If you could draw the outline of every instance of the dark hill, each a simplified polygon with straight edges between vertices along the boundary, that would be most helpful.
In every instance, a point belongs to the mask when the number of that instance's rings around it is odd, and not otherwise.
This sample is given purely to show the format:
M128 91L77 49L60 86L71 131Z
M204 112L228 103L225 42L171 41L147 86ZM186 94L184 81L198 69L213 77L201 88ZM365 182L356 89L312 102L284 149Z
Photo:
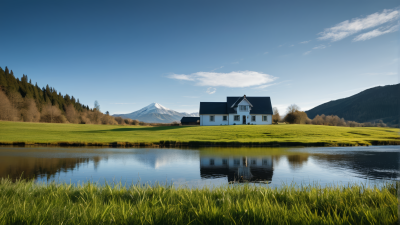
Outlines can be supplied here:
M306 112L309 118L313 119L317 115L325 114L326 115L336 115L347 120L359 122L373 122L379 120L381 120L389 125L399 124L400 108L400 84L381 86L371 88L349 97L328 102L320 105L307 111Z

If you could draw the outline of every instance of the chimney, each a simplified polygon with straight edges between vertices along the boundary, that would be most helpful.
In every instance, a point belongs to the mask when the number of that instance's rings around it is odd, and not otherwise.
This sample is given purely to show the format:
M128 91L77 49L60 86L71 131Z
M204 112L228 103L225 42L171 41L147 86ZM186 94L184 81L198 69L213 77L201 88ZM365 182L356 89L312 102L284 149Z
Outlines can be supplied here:
M244 95L244 98L246 98L246 95Z

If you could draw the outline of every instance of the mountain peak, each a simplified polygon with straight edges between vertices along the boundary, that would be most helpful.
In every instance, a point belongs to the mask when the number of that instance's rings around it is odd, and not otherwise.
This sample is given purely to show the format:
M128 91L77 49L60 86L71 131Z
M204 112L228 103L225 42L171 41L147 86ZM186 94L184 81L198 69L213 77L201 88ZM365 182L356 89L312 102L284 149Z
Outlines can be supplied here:
M126 118L134 119L145 122L154 123L154 122L159 123L170 123L174 121L179 121L183 118L181 117L193 116L197 116L198 118L198 113L180 113L176 111L167 108L158 103L154 102L141 109L131 113L127 114L117 114L112 116L120 116Z
M158 103L152 102L154 103L152 103L146 107L144 108L155 108L160 109L169 110L169 109L165 107Z

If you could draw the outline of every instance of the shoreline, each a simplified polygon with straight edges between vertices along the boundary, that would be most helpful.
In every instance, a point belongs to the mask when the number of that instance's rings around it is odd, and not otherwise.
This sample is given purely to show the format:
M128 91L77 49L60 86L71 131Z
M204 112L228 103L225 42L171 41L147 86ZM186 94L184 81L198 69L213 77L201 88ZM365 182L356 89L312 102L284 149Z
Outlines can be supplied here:
M160 141L155 143L147 142L109 142L111 143L103 142L68 142L66 141L45 143L41 142L0 142L0 146L56 146L61 147L65 146L80 147L91 147L95 146L100 147L340 147L363 146L373 146L396 145L400 145L400 141L378 140L370 140L372 141L358 142L354 143L336 142L335 141L329 142L316 142L312 143L300 142L227 142L191 141L187 142L171 141Z

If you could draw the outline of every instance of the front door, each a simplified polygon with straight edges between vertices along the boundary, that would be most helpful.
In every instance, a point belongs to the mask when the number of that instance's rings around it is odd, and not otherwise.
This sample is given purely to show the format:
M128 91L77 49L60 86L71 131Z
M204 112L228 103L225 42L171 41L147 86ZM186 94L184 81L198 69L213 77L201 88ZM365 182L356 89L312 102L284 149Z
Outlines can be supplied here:
M247 116L243 115L243 124L246 124L246 117Z

